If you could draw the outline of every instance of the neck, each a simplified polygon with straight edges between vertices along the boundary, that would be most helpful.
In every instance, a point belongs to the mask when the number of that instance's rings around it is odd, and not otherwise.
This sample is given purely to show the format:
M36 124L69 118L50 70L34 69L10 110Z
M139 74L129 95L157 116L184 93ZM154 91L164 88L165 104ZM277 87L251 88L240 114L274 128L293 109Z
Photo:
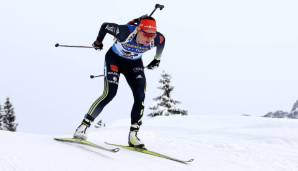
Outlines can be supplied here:
M136 43L141 45L144 46L141 42L140 44L140 42L137 34L136 39Z

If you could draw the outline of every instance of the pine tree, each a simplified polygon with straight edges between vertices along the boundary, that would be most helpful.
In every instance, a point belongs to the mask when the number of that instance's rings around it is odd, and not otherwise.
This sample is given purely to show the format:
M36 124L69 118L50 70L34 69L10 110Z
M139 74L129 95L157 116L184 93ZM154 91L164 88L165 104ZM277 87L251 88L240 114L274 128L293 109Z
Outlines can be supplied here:
M158 81L161 85L158 89L162 90L162 95L159 96L153 99L153 100L157 102L157 104L152 107L149 108L152 112L148 114L148 116L153 117L158 116L162 116L162 115L166 116L173 115L187 115L187 112L188 111L177 108L176 109L176 105L182 103L179 101L175 100L171 98L171 94L175 87L171 86L171 76L163 71L161 75L162 78Z
M16 123L15 122L15 118L16 120L14 109L9 99L10 98L7 98L5 103L4 106L3 124L4 130L12 131L15 132L18 124Z
M4 116L1 104L0 106L0 130L3 130L4 129L3 124L4 126L3 120Z
M294 104L290 113L288 116L290 118L298 119L298 99Z
M298 99L294 104L291 111L292 112L298 111Z

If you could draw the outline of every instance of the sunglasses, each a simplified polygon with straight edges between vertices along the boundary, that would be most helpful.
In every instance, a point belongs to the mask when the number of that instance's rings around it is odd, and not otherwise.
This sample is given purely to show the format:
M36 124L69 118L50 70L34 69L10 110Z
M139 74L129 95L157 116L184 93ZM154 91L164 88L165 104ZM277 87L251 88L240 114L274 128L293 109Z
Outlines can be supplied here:
M141 31L145 37L151 38L156 36L156 33L149 33L142 30Z

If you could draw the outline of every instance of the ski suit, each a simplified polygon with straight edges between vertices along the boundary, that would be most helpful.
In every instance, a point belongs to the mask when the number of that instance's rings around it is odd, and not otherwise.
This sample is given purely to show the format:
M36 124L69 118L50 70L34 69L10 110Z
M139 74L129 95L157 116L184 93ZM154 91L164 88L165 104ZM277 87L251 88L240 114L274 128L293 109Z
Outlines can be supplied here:
M104 23L101 27L97 37L97 41L102 42L106 34L109 33L115 37L115 42L111 48L108 51L105 56L104 77L105 75L104 84L104 89L102 94L91 106L88 112L85 116L86 119L93 121L100 114L103 109L115 96L117 92L120 74L124 75L132 91L134 99L134 103L131 112L131 124L137 124L139 127L142 123L141 119L143 114L144 108L144 104L146 84L146 79L144 71L144 66L141 58L143 53L155 47L156 47L156 54L154 58L159 60L163 50L165 43L165 37L160 33L158 31L156 36L150 44L151 45L145 46L137 43L136 40L137 30L137 26L128 24L124 25L120 25L113 23Z

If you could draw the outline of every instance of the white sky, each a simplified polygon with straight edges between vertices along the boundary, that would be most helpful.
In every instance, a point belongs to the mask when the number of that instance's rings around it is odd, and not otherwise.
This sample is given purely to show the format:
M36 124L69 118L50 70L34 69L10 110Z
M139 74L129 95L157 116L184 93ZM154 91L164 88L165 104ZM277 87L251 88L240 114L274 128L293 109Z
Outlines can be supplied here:
M25 1L17 0L1 1L0 10L0 19L1 23L0 32L0 103L4 103L6 97L10 97L15 109L19 126L19 131L42 133L72 133L95 99L101 95L103 88L103 79L90 80L88 75L102 73L105 53L112 44L112 37L107 35L104 41L105 50L100 52L91 49L55 48L54 43L77 45L90 45L96 38L100 25L104 22L115 22L121 24L125 23L131 19L151 12L155 3L165 4L164 10L155 13L159 29L166 37L166 45L162 58L160 69L152 71L146 71L147 81L147 94L145 103L148 107L153 103L152 98L159 95L158 84L159 75L163 69L173 76L174 98L183 102L182 107L189 110L189 114L216 114L223 115L247 113L261 115L274 110L290 110L291 106L298 97L297 91L298 83L297 73L298 53L298 1L292 0L251 0L243 1L231 0L223 1L219 0L201 1L190 0L182 1L120 1L115 0L105 1L88 0L84 1L72 0L55 0L47 1L29 0ZM111 122L119 118L129 117L133 99L129 88L122 75L117 96L104 110L100 116L104 121ZM148 64L154 55L155 50L143 55L144 63Z

